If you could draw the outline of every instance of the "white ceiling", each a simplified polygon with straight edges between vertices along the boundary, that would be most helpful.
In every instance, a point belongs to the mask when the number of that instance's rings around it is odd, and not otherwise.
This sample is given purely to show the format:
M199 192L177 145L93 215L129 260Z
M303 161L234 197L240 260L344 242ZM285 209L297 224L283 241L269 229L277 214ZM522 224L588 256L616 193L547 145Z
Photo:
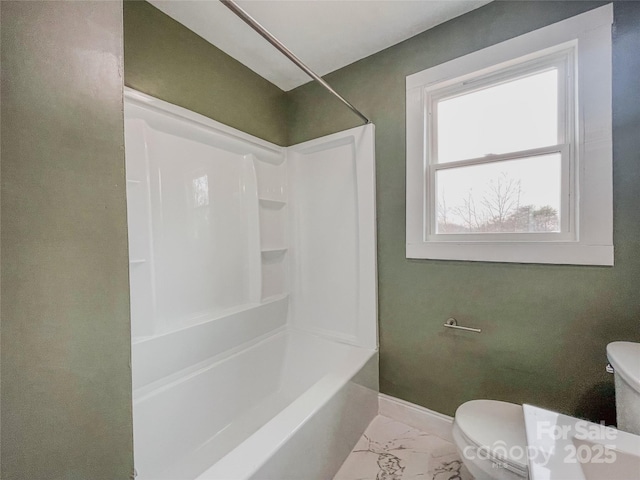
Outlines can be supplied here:
M237 3L282 42L317 74L324 75L404 40L436 25L486 4L491 0L281 0L238 0ZM300 70L217 0L149 0L152 4L286 92L311 80Z

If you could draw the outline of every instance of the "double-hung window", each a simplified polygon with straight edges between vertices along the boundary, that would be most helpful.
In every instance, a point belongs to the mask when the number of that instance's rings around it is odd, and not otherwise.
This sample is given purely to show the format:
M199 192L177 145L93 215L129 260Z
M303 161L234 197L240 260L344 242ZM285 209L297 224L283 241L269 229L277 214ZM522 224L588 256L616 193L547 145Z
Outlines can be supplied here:
M407 257L422 258L536 263L591 264L611 265L613 261L612 229L611 86L611 35L612 7L608 5L407 77Z

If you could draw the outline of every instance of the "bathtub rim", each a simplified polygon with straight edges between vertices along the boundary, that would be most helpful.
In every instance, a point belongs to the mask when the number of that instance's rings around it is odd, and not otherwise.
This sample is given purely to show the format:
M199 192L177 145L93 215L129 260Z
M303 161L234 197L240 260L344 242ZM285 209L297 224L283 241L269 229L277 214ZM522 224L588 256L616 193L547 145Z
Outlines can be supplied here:
M330 370L285 408L246 439L230 452L193 480L248 480L264 466L307 422L311 417L328 403L379 353L379 349L369 349L321 337L308 332L288 328L284 332L313 336L327 342L340 343L349 348L348 357L345 361L346 365Z

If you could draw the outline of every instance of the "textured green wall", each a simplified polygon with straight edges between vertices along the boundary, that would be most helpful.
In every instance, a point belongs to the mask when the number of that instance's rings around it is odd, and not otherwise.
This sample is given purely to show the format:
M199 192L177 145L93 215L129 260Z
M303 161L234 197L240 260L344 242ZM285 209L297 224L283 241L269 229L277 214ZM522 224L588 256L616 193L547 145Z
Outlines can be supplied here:
M132 88L204 115L225 124L279 145L286 145L286 122L285 95L283 91L145 1L129 0L124 2L125 62L125 84Z
M2 28L1 229L2 335L1 339L2 443L2 479L128 479L132 469L130 349L122 107L122 8L119 2L4 2L0 2ZM640 178L640 89L640 3L616 1L614 45L614 182L616 266L612 268L523 265L405 260L404 253L404 76L593 7L582 2L495 2L327 76L334 86L375 121L377 127L378 221L382 391L450 414L464 400L481 397L533 403L596 418L600 400L611 403L611 378L604 373L606 343L621 339L640 341L640 220L637 207ZM355 116L312 84L285 94L148 5L127 2L125 16L127 40L126 84L279 144L295 143L359 124ZM450 315L483 329L481 336L445 331L440 324Z
M376 123L376 140L381 391L451 415L458 405L472 398L487 398L530 403L592 418L612 419L612 378L605 373L607 343L616 340L640 340L640 216L637 209L640 180L640 83L640 2L617 2L615 6L614 63L614 140L615 268L410 260L405 258L405 76L598 6L591 2L498 2L492 3L328 75L326 80ZM289 92L289 137L292 144L357 125L359 119L311 83ZM441 326L450 315L462 324L483 328L480 335L446 330Z
M122 3L117 1L93 2L1 1L1 61L2 65L1 148L1 282L2 286L1 387L2 394L1 471L2 480L103 480L128 479L133 470L131 398L129 299L122 98Z

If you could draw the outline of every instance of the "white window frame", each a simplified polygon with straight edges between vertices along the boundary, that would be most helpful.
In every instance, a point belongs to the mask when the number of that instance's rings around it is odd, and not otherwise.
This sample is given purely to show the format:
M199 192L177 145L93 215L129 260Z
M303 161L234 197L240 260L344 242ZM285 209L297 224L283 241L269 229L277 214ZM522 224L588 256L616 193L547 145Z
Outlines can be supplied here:
M407 220L406 258L417 258L532 263L613 265L613 227L611 69L611 27L613 20L613 8L610 4L406 77L407 137ZM516 75L539 64L550 64L557 60L561 73L566 74L566 82L559 92L559 101L567 114L559 124L558 146L441 164L436 163L434 138L436 125L431 120L430 109L437 99L457 92L470 91L469 83L488 84ZM442 168L482 163L550 152L562 152L562 200L561 233L435 234L435 171Z
M513 241L526 241L535 236L534 241L548 241L575 240L575 235L573 202L570 201L574 193L572 173L573 156L575 138L574 131L574 113L575 109L573 84L575 59L575 43L571 42L555 48L541 52L533 60L508 62L474 75L437 83L424 88L425 107L427 114L427 143L429 150L426 161L427 186L426 211L430 213L437 209L436 192L436 171L457 167L479 165L502 161L556 153L561 155L562 184L561 189L561 233L500 233L464 234L464 241L503 241L507 238ZM437 122L430 120L437 118L437 104L443 99L477 91L483 88L523 77L534 72L538 73L552 68L558 69L558 143L554 145L507 153L446 162L441 162L437 156ZM428 215L429 222L425 222L425 238L430 241L447 240L458 240L461 234L440 234L436 232L437 215Z

